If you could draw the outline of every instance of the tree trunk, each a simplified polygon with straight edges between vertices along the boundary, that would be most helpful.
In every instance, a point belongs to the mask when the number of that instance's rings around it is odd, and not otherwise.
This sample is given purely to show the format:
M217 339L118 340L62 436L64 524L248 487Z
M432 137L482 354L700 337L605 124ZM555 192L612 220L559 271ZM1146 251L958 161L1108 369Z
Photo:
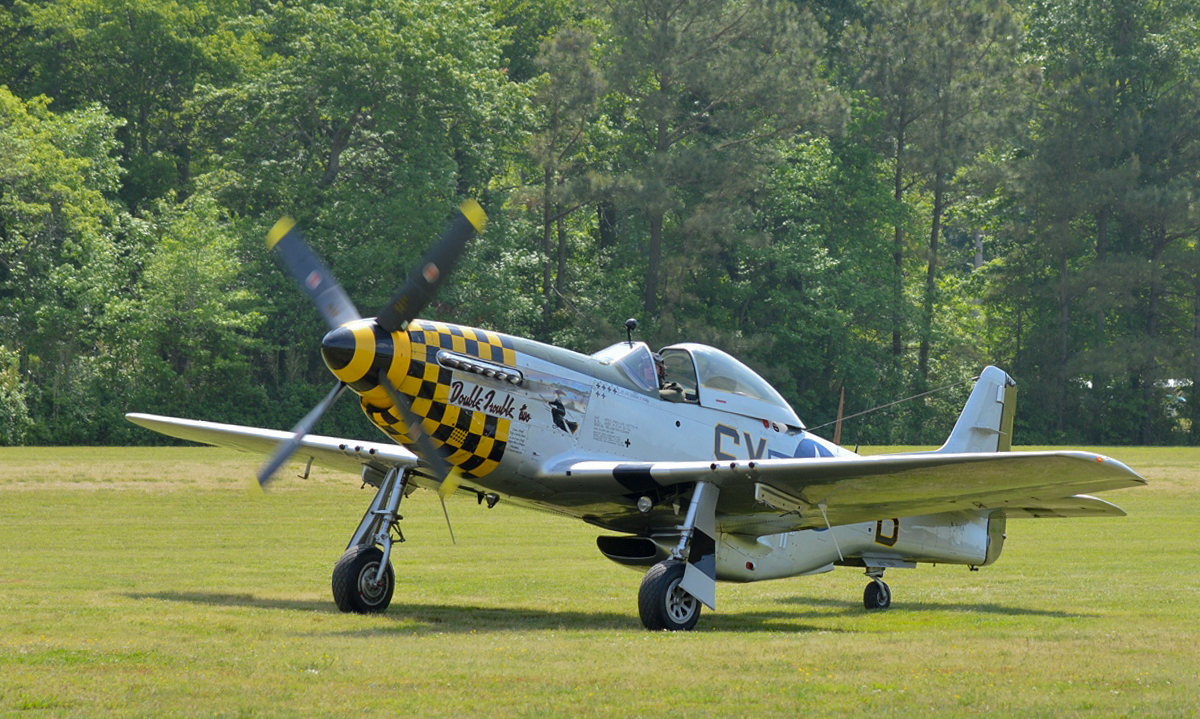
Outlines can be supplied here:
M649 258L647 268L644 305L644 311L647 318L656 316L658 309L658 283L660 267L663 233L664 213L660 211L654 211L650 218Z
M1092 386L1091 391L1094 403L1095 421L1089 423L1089 440L1093 443L1104 443L1104 438L1100 432L1108 425L1105 419L1109 408L1106 401L1112 378L1107 372L1100 371L1092 373ZM1096 261L1097 278L1107 276L1108 272L1106 268L1107 257L1108 229L1111 212L1109 206L1104 206L1097 212ZM1106 345L1107 329L1107 314L1102 303L1096 309L1094 318L1095 334L1095 343L1098 348Z
M1164 291L1162 276L1163 257L1168 244L1166 228L1159 223L1152 231L1153 242L1151 260L1151 277L1147 316L1146 330L1147 342L1152 350L1143 369L1143 387L1145 408L1140 435L1141 444L1148 445L1158 440L1154 436L1154 420L1160 409L1156 395L1159 389L1155 381L1158 371L1156 357L1153 353L1157 344L1161 304Z
M556 310L562 309L565 295L565 280L567 275L568 243L564 216L560 205L556 205L557 255L557 270L554 282L554 306ZM563 182L560 177L560 184Z
M931 226L927 274L925 286L921 336L919 350L918 372L920 384L919 391L926 391L928 383L929 361L936 285L940 223L944 210L944 178L940 171L934 174L934 201Z
M1065 427L1065 415L1068 392L1067 362L1069 357L1070 303L1070 295L1068 289L1068 250L1064 243L1059 260L1060 279L1059 286L1059 351L1057 375L1059 394L1056 410L1055 427L1060 436ZM1069 228L1063 227L1062 232L1065 239Z
M602 250L615 247L617 242L616 231L617 216L614 204L608 200L597 203L599 245Z
M666 197L659 197L657 206L649 210L650 237L644 303L644 311L648 319L658 314L658 289L665 213ZM656 159L663 160L671 146L669 138L669 125L667 120L660 118L657 123L655 150ZM669 83L664 77L659 78L659 92L664 101L670 98ZM665 162L658 162L659 167L665 166Z
M893 256L895 274L893 286L892 321L892 355L895 360L899 360L903 352L902 335L903 267L903 228L901 220L897 219L894 229ZM903 155L905 148L904 135L902 131L897 137L896 156L894 179L894 198L897 212L903 200L904 191L903 182Z
M1200 443L1200 273L1193 276L1193 325L1191 333L1190 362L1191 387L1187 397L1186 408L1190 419L1189 436L1189 443L1194 446Z
M543 323L548 325L552 304L552 264L550 260L552 250L553 204L553 170L548 164L544 170L543 195L542 244L541 248L543 264L542 291L543 304L542 313Z

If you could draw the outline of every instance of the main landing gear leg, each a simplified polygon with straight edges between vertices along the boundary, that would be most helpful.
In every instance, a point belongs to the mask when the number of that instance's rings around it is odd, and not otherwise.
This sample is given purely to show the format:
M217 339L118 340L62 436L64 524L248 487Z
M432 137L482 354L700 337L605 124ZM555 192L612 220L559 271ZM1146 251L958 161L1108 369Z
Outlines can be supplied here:
M891 594L889 586L882 580L884 568L873 567L867 569L866 574L871 581L865 586L863 597L864 605L867 610L880 610L887 609L891 602Z
M336 564L332 576L332 590L336 605L342 612L379 613L387 609L394 591L394 572L389 560L393 543L405 541L399 526L398 508L407 488L408 472L393 467L383 479L373 501L360 523L346 550Z
M716 549L715 511L719 488L707 482L701 482L696 485L684 523L680 528L680 541L670 558L653 566L644 577L638 595L639 614L643 624L648 630L691 630L697 624L702 604L715 609Z

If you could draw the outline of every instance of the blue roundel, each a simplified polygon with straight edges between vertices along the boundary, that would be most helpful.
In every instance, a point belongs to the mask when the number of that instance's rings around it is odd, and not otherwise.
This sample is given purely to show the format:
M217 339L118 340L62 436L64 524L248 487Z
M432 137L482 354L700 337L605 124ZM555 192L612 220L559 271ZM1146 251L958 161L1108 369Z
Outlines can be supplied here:
M794 457L799 458L832 457L832 452L822 445L812 439L803 438L798 446Z

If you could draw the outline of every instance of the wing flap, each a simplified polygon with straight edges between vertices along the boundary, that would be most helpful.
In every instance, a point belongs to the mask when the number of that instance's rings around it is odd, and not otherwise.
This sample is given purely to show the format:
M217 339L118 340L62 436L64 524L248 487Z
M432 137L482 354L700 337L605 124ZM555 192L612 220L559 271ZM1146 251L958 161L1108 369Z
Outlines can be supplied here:
M125 417L133 423L168 436L195 442L234 449L255 454L270 455L280 442L292 438L290 432L140 413L128 413ZM350 440L318 435L307 435L294 455L298 459L309 457L317 464L327 468L359 474L363 466L367 465L382 469L395 465L408 466L417 464L416 456L399 445Z

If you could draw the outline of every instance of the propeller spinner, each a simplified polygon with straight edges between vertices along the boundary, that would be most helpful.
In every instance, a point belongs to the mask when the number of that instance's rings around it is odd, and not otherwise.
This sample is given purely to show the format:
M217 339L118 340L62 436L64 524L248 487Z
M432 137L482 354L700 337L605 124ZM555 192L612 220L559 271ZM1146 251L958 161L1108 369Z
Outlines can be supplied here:
M475 200L466 200L438 241L425 252L401 288L375 318L363 320L342 287L306 244L293 219L281 219L267 235L268 246L279 251L291 275L314 303L331 329L322 341L322 356L338 381L329 394L292 429L292 437L280 444L258 473L259 485L265 487L273 475L299 447L302 441L347 386L366 392L378 387L403 418L415 453L443 483L439 492L443 497L457 489L459 478L438 451L423 429L406 396L399 392L387 375L394 351L407 350L407 338L401 333L433 298L447 275L452 271L469 240L486 225L486 214Z

